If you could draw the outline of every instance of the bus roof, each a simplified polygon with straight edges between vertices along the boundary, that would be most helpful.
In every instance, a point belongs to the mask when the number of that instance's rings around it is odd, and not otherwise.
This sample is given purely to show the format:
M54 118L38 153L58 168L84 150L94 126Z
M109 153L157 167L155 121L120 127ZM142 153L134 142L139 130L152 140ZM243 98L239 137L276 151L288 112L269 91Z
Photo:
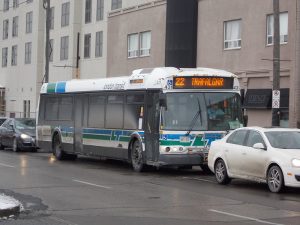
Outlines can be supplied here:
M213 69L207 68L180 68L180 69L172 67L162 67L158 68L147 68L134 70L130 76L115 77L94 79L75 79L68 81L64 81L53 83L44 83L41 89L41 93L61 93L84 92L88 92L106 90L118 90L149 89L167 89L168 81L173 80L173 77L179 76L182 77L194 76L215 77L228 77L237 78L237 76L232 73L222 70Z

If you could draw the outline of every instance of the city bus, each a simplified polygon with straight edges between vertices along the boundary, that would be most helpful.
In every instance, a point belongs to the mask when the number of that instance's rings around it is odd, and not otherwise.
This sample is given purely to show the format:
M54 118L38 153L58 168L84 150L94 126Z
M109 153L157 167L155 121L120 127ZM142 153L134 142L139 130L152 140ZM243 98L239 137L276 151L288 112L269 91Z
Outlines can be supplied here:
M164 68L150 68L134 70L130 76L80 80L73 80L62 82L42 84L38 106L37 129L37 143L39 147L51 151L58 160L69 158L75 158L79 155L92 156L128 161L135 171L139 172L149 165L157 168L167 166L185 167L200 166L204 171L208 171L207 162L207 154L211 142L222 137L231 130L241 127L243 123L239 83L236 75L222 70L205 68L183 69L168 67Z

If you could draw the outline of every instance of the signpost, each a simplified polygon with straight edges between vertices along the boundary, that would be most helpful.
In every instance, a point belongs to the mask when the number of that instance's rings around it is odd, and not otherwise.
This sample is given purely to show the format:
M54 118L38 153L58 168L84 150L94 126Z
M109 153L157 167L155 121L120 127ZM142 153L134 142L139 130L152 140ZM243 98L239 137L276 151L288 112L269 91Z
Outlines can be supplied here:
M280 91L278 90L273 90L272 101L272 109L279 109L280 107Z

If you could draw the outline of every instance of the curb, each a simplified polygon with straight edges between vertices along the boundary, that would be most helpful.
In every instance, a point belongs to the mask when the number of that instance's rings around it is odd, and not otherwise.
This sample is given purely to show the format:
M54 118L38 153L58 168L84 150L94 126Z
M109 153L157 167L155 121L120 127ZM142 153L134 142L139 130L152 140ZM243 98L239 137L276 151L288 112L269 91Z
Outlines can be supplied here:
M16 216L19 215L20 211L20 205L17 205L17 206L5 209L0 209L0 219L6 217Z
M6 217L11 217L19 215L19 214L21 210L21 203L17 200L12 197L4 195L5 194L0 194L0 220L3 219L8 218Z

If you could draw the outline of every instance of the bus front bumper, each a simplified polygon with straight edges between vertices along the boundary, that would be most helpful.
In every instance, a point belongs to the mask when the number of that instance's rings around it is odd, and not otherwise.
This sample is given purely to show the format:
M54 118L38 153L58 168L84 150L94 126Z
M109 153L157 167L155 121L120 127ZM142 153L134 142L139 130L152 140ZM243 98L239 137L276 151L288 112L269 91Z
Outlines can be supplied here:
M207 164L207 156L203 154L161 154L160 153L158 162L156 164L159 166L174 166L189 165L193 166L196 165Z

